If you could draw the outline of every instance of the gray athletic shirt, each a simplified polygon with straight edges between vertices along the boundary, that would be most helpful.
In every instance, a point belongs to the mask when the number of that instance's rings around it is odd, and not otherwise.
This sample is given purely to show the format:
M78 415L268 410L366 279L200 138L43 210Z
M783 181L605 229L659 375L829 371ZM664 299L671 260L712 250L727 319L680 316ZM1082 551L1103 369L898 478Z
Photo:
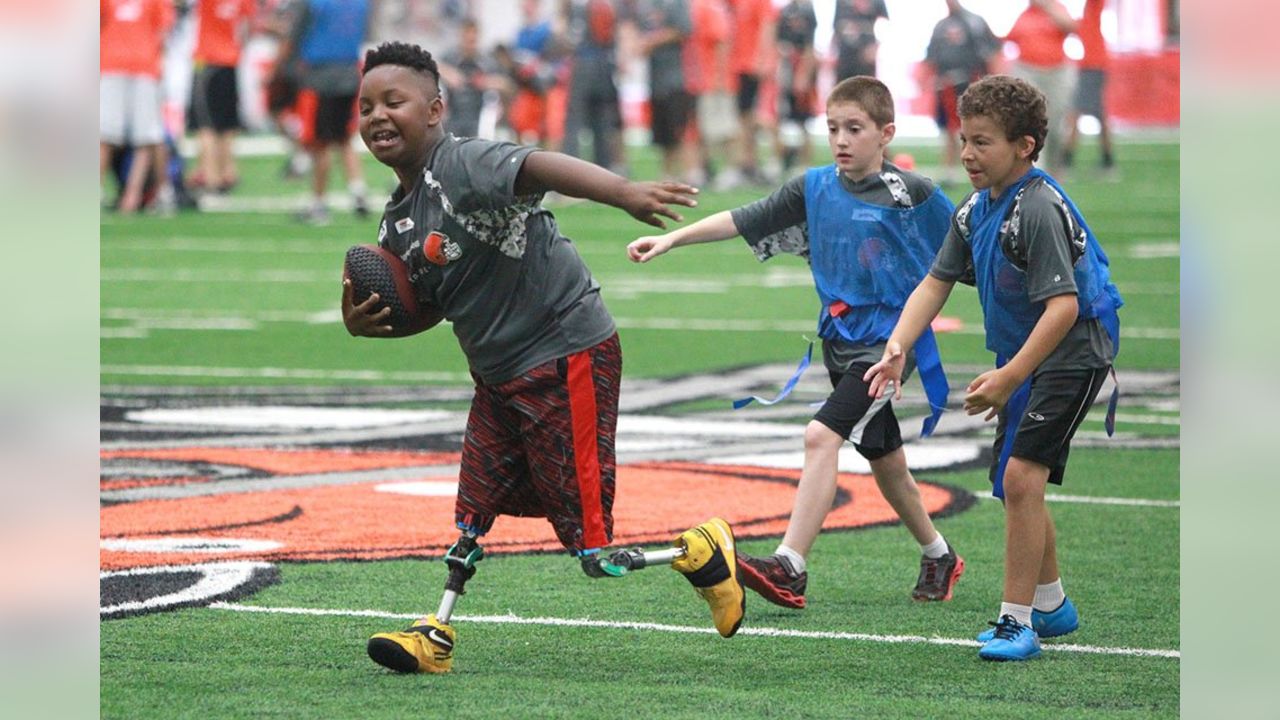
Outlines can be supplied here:
M731 216L739 233L762 263L780 253L800 256L808 260L810 239L808 235L805 195L805 175L800 175L788 181L771 195L731 211ZM841 174L841 187L863 202L888 207L911 207L925 202L936 188L931 180L917 173L906 171L886 161L879 172L855 182ZM881 359L885 345L881 343L869 346L824 339L823 344L824 367L833 372L844 373L855 363L873 363ZM914 364L914 358L909 355L909 366Z
M438 143L413 189L398 187L387 204L379 229L378 243L406 260L418 299L436 305L445 313L473 372L486 384L501 383L545 362L592 347L614 334L616 328L600 297L600 289L569 239L560 234L553 215L540 206L541 195L516 196L514 184L523 162L536 148L472 138L460 139L449 134Z
M1007 219L999 231L999 246L1015 266L1025 270L1029 300L1040 302L1057 295L1077 292L1072 267L1083 251L1083 231L1070 219L1069 210L1055 190L1044 182L1032 182L1025 186L1015 199ZM1035 371L1092 369L1109 366L1114 356L1110 339L1099 320L1077 320L1065 337ZM967 235L968 210L976 200L976 191L958 205L947 235L930 271L935 278L948 282L974 283L974 270Z

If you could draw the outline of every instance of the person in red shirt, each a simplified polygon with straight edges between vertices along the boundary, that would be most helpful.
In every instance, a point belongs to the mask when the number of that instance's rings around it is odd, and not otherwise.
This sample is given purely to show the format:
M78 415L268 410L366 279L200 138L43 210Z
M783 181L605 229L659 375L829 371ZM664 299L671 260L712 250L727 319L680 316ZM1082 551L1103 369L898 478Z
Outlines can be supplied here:
M758 167L757 137L760 125L756 107L760 89L762 73L767 70L761 47L765 38L773 33L771 0L731 0L730 5L733 15L729 68L737 83L737 107L739 123L737 173L725 172L717 185L722 189L734 187L742 182L764 182Z
M188 118L188 127L196 132L199 145L197 169L191 184L223 193L227 192L239 181L231 146L235 133L240 127L237 70L243 43L256 10L256 0L203 0L198 4L197 39L194 51L194 73Z
M692 0L690 7L692 32L685 51L686 84L689 91L696 99L696 123L699 146L699 156L702 172L693 185L700 185L713 176L715 161L728 162L731 158L731 143L738 131L738 125L734 94L735 88L730 72L731 15L727 0Z
M1080 116L1087 115L1096 118L1100 125L1101 167L1105 176L1114 175L1114 160L1109 123L1104 104L1104 92L1110 56L1101 28L1101 19L1106 0L1086 0L1082 16L1078 24L1077 33L1083 45L1083 57L1078 65L1079 69L1074 102L1068 117L1068 129L1063 158L1064 166L1069 168L1072 164L1079 135L1077 125Z
M1042 155L1044 165L1051 168L1059 164L1062 158L1064 119L1069 107L1075 82L1075 69L1067 60L1063 47L1066 37L1077 30L1077 22L1058 0L1029 0L1027 7L1017 19L1005 39L1017 47L1018 57L1012 68L1012 74L1027 80L1043 92L1047 102L1048 133Z
M100 0L100 175L106 175L113 149L133 147L134 154L118 206L120 213L133 213L142 206L144 188L149 170L160 183L157 195L157 210L172 211L176 205L174 189L167 178L168 155L165 144L165 131L162 114L161 67L165 39L176 17L170 0Z

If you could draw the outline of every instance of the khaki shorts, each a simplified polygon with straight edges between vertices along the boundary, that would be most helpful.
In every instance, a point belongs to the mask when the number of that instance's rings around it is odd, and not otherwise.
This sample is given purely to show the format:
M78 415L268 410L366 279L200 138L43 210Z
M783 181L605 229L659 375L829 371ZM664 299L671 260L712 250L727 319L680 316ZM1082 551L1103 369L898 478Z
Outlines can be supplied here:
M715 91L697 96L697 120L700 133L704 141L710 143L722 142L734 137L738 131L738 119L735 99L732 94L722 91Z
M108 73L100 77L100 140L108 145L123 146L128 145L139 146L156 145L164 142L165 136L162 114L161 90L158 79L143 75Z

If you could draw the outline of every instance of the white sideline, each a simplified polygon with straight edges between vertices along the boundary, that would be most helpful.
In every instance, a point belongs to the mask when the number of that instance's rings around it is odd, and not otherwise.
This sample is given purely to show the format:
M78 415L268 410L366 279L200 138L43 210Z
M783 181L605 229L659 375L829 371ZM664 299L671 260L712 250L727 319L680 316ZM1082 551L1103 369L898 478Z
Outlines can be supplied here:
M638 630L690 634L715 634L714 628L660 624L656 623L539 617L525 618L513 615L457 615L453 618L461 622ZM906 635L881 635L862 633L810 631L762 627L745 627L740 629L738 636L787 637L827 640L840 640L900 644L906 643L976 647L980 645L977 640ZM257 613L322 616L345 616L411 620L419 618L421 614L405 614L371 610L265 607L223 602L215 602L208 606L212 609ZM1091 654L1180 659L1180 651L1172 650L1045 643L1042 650Z

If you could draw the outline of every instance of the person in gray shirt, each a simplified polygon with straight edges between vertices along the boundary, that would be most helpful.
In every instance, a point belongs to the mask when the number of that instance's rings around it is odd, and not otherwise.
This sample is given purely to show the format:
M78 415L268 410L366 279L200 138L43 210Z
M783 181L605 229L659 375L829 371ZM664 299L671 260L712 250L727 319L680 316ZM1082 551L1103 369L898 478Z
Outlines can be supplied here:
M643 0L638 9L638 22L641 34L639 40L640 53L648 56L649 102L653 143L661 149L663 175L668 178L685 178L692 171L696 150L686 137L686 131L694 108L693 99L686 87L683 55L684 45L692 30L688 0Z
M983 311L987 347L996 354L996 368L982 373L968 384L963 406L968 414L998 419L990 474L993 495L1003 500L1006 517L1005 572L1002 601L994 628L980 634L979 658L996 661L1024 661L1040 656L1040 639L1072 633L1080 625L1076 608L1064 594L1056 552L1056 529L1044 501L1046 484L1062 484L1071 441L1106 378L1119 344L1118 308L1124 303L1109 277L1108 260L1080 212L1055 179L1033 165L1043 149L1048 126L1045 95L1028 82L1006 76L989 76L971 85L960 99L962 161L975 190L955 211L950 229L928 275L913 291L885 347L884 357L864 374L873 396L898 395L885 387L900 382L905 363L905 350L943 307L956 281L975 284ZM1106 427L1112 431L1116 396L1113 391Z
M810 267L821 306L817 330L832 391L804 430L804 463L784 539L770 557L752 557L739 551L745 585L774 604L797 609L806 607L807 558L836 496L839 451L847 440L868 461L879 489L923 551L913 598L922 601L948 601L966 565L931 521L907 462L897 416L888 398L871 399L862 373L883 355L885 343L912 288L923 278L936 253L954 206L929 179L883 161L883 152L896 133L893 99L885 83L868 76L857 76L840 81L827 97L826 116L833 164L808 170L767 197L731 211L724 211L661 236L639 238L627 247L631 260L645 263L677 247L742 236L761 262L783 254L803 257ZM946 404L946 379L931 335L917 345L921 379L934 412L924 425L927 433Z
M366 650L375 662L398 672L449 672L456 635L449 621L456 600L483 554L478 542L500 515L546 516L560 541L590 577L622 576L626 571L600 553L612 540L616 467L614 442L622 361L618 334L588 268L539 200L548 190L616 206L641 221L664 229L663 217L682 220L671 205L694 206L694 188L677 183L633 182L585 161L530 147L445 134L438 65L429 53L414 44L386 43L367 53L358 99L361 137L377 160L393 169L400 183L386 206L378 231L379 245L404 261L417 299L449 319L476 383L462 449L454 520L462 535L444 557L451 571L439 609L402 632L375 634ZM727 638L736 632L743 616L746 598L736 577L732 532L724 521L712 521L679 536L676 544L687 551L670 562L710 604L717 629ZM390 310L375 293L356 305L351 281L343 281L343 322L353 336L391 337Z

